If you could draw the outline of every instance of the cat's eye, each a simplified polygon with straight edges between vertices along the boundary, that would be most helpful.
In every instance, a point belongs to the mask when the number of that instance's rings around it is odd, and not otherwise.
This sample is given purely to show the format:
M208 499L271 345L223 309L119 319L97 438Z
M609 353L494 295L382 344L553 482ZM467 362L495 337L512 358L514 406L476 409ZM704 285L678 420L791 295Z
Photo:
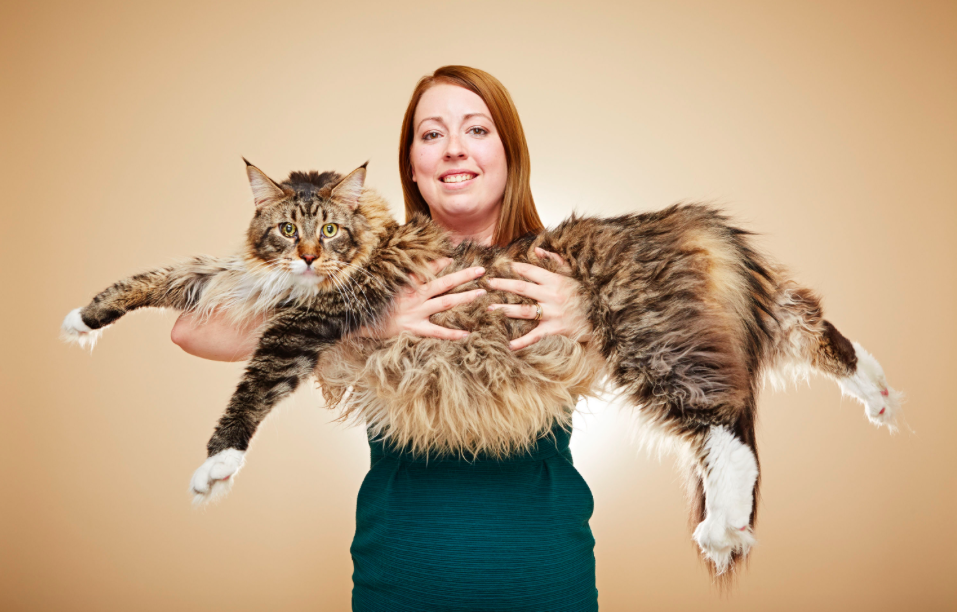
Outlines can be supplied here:
M339 228L338 224L330 223L324 225L321 230L323 235L328 238L333 238L337 233Z
M290 237L290 238L295 236L297 232L296 226L292 223L287 222L279 225L279 229L283 236Z

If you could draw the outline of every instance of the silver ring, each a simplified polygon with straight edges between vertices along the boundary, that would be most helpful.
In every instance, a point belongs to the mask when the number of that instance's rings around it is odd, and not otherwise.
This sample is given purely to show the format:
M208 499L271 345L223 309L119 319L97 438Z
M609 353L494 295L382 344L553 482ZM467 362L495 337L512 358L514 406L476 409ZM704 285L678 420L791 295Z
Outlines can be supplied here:
M541 319L543 312L541 305L537 303L536 306L536 315L534 319L533 320L537 321Z

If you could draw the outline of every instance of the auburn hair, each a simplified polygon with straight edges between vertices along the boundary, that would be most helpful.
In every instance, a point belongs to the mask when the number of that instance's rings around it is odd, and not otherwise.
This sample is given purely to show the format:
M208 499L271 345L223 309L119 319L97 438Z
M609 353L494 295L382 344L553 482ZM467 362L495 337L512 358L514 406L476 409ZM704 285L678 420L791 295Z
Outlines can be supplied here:
M426 75L419 80L413 92L403 119L399 148L399 164L407 221L417 212L431 217L430 209L412 178L410 151L415 135L413 122L415 111L423 94L436 84L450 84L464 88L478 95L488 107L504 148L507 166L507 176L502 205L492 244L504 245L530 232L538 232L544 228L535 206L530 186L530 159L526 140L517 110L507 90L501 82L485 71L465 66L450 65L438 68L432 75Z

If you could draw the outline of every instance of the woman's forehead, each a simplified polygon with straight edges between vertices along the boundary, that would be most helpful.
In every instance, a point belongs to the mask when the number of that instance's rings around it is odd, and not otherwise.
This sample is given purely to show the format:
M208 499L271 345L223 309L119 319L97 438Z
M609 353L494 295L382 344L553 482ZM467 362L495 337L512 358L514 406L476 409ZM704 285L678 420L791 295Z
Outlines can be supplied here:
M422 95L416 107L413 121L416 128L426 121L433 120L443 123L454 122L475 116L483 116L491 122L491 114L487 106L480 96L469 90L452 84L440 83L425 91Z

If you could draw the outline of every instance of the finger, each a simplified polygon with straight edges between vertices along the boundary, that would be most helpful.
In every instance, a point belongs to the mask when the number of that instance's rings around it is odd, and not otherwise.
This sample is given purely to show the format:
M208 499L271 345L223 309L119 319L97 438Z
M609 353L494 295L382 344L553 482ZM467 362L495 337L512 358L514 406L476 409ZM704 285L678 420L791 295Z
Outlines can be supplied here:
M444 293L457 286L471 281L479 277L484 274L485 269L481 267L472 267L436 279L423 286L422 289L426 296L430 298Z
M538 256L542 258L546 258L551 260L558 265L561 272L567 274L571 273L571 268L563 257L559 254L547 251L540 247L536 247L535 251Z
M538 285L520 280L495 278L488 280L488 284L491 288L506 291L530 298L538 302L547 301L547 290Z
M433 273L433 274L437 274L447 267L453 262L452 258L445 257L434 260L428 263L428 266Z
M532 345L542 339L546 334L543 332L541 327L536 327L535 329L521 337L511 341L509 344L510 349L517 351Z
M429 337L447 340L459 340L463 339L469 335L467 331L452 329L433 324L430 322L425 322L421 327L417 327L414 331L415 334L422 337Z
M557 274L535 265L517 262L511 264L513 270L520 275L539 284L547 284L556 282L560 276Z
M495 304L488 307L492 310L502 311L506 317L517 319L522 319L533 320L538 318L538 308L541 306L534 304Z
M486 293L485 289L479 289L471 291L459 293L443 295L429 300L423 305L428 316L454 308L456 306L467 303Z

